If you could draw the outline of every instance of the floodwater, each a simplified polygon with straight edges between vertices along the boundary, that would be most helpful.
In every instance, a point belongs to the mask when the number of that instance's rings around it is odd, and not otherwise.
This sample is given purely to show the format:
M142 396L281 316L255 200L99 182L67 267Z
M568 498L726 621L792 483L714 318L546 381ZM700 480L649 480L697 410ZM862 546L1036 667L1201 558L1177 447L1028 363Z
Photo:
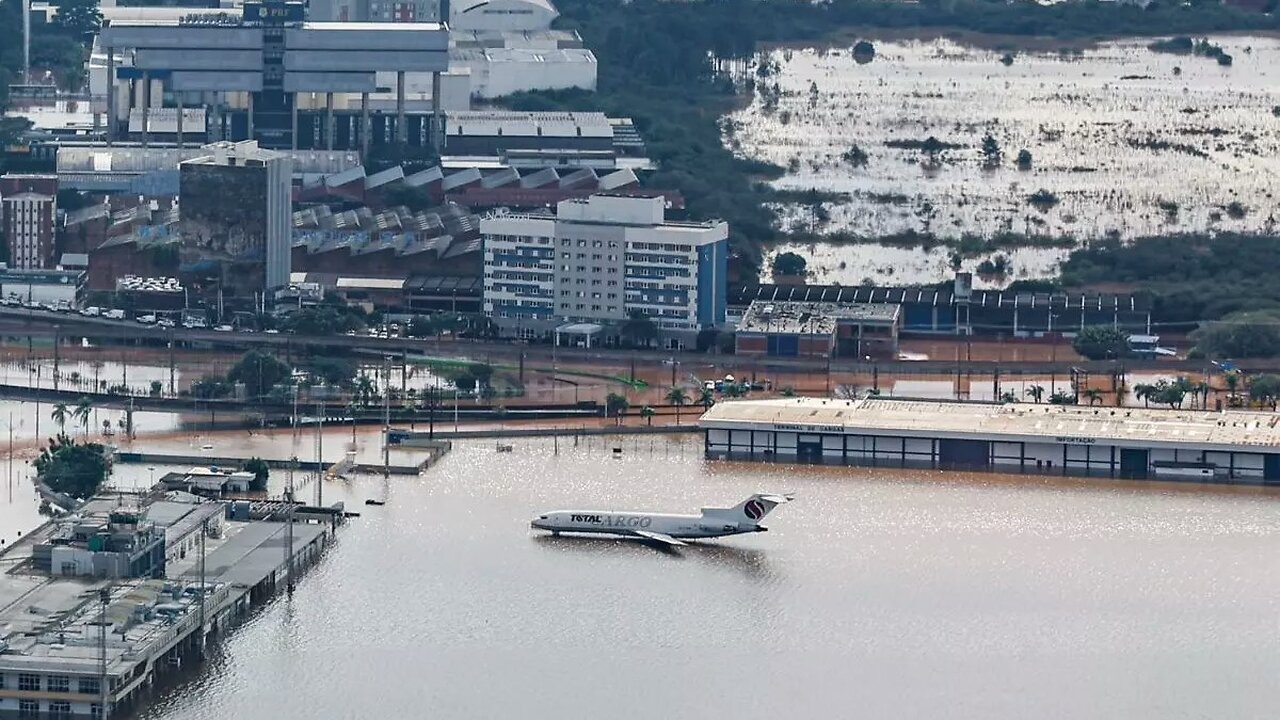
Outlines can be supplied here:
M842 231L866 240L915 230L953 239L967 233L987 237L1003 232L1084 240L1112 234L1127 238L1166 233L1215 230L1268 231L1275 226L1274 207L1280 167L1280 126L1275 89L1280 70L1280 39L1242 36L1210 37L1235 59L1228 68L1207 57L1152 53L1146 39L1105 43L1079 52L1015 52L1012 65L1001 64L1003 52L964 46L949 40L875 42L875 61L859 65L846 49L776 49L768 55L780 71L757 85L777 86L781 93L773 107L759 91L750 105L728 117L726 140L740 154L791 167L777 186L792 189L818 188L851 194L850 202L824 206L831 219L818 232ZM900 251L882 247L778 247L810 254L817 280L856 284L867 278L884 283L928 283L948 277L947 251ZM1009 280L1052 275L1065 249L997 251L1009 257L1014 269L1003 278L981 278L981 284L998 285ZM887 141L923 140L929 136L957 145L930 161L920 150L888 147ZM984 169L980 146L987 133L997 140L1004 157L997 169ZM792 207L782 214L787 225L809 229L816 220L806 207ZM1041 188L1055 194L1060 202L1041 211L1027 201ZM856 143L868 156L867 166L856 169L840 157ZM1029 171L1015 168L1015 155L1025 147L1034 157ZM964 267L971 271L982 258L971 258ZM1237 201L1244 214L1226 210Z
M200 675L164 690L140 716L149 720L368 718L560 718L601 713L682 718L728 717L1015 718L1273 717L1280 698L1280 569L1276 495L1257 491L882 470L836 469L706 462L700 436L514 440L512 453L496 453L491 441L464 442L422 477L360 477L326 483L325 494L361 511L290 599L278 598L222 640ZM542 537L527 528L532 515L554 508L693 510L702 505L730 504L762 490L796 492L796 502L768 517L769 533L702 543L671 553L623 540ZM386 499L383 507L363 506L365 498Z

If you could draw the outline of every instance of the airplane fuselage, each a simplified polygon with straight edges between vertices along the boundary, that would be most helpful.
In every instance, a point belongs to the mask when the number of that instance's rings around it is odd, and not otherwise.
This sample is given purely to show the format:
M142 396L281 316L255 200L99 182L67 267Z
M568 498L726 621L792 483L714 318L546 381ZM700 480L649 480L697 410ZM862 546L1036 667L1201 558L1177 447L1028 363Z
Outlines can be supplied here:
M553 532L596 533L634 535L640 532L657 533L679 539L709 538L763 531L767 529L755 523L739 523L727 518L696 515L583 510L566 510L546 513L531 521L531 527Z

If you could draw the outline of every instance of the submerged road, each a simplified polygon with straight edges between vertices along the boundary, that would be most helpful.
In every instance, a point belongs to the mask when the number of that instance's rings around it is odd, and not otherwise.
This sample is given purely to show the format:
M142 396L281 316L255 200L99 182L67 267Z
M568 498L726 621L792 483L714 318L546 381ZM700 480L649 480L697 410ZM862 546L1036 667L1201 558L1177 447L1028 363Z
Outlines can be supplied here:
M393 356L420 356L461 357L484 362L562 364L625 366L630 363L647 366L676 363L688 369L711 366L731 370L740 368L766 372L836 372L904 374L993 373L1064 373L1075 367L1089 373L1106 374L1118 369L1175 372L1205 372L1208 363L1203 360L1168 360L1080 361L902 360L860 361L849 359L754 357L692 352L599 348L586 349L464 339L383 338L364 335L320 336L181 328L167 329L133 322L26 308L0 307L0 336L56 338L67 337L138 342L206 344L242 350L257 347L290 353L295 349L333 349ZM1270 371L1280 369L1280 359L1250 359L1236 362L1243 371Z

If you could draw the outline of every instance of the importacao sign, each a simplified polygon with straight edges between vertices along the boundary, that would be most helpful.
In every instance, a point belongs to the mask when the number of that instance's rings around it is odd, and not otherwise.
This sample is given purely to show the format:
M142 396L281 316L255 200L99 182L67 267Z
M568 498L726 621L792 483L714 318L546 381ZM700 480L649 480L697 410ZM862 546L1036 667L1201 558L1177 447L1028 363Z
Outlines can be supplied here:
M1064 444L1095 444L1098 439L1090 437L1068 436L1060 436L1055 438L1056 442Z

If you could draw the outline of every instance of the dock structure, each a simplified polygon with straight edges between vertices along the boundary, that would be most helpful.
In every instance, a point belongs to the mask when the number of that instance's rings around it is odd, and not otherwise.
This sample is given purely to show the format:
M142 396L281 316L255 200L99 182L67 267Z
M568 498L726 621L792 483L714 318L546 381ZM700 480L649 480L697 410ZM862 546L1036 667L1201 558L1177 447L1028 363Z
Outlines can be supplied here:
M0 718L100 718L125 716L144 702L148 691L170 671L203 658L206 644L292 580L291 576L315 561L333 537L344 515L341 508L292 507L289 512L254 513L250 520L231 503L208 501L182 493L171 493L171 498L149 503L140 498L101 497L90 500L72 516L51 520L0 555ZM111 537L164 537L164 552L150 554L144 576L129 575L136 568L124 563L99 562L130 550L129 543L117 548L107 544ZM39 568L44 555L54 560L51 572Z
M1256 411L1212 411L1098 407L1019 403L1006 404L865 398L857 400L805 398L726 401L713 406L700 419L706 456L716 458L891 467L951 469L1142 479L1185 479L1246 484L1280 485L1280 414Z

